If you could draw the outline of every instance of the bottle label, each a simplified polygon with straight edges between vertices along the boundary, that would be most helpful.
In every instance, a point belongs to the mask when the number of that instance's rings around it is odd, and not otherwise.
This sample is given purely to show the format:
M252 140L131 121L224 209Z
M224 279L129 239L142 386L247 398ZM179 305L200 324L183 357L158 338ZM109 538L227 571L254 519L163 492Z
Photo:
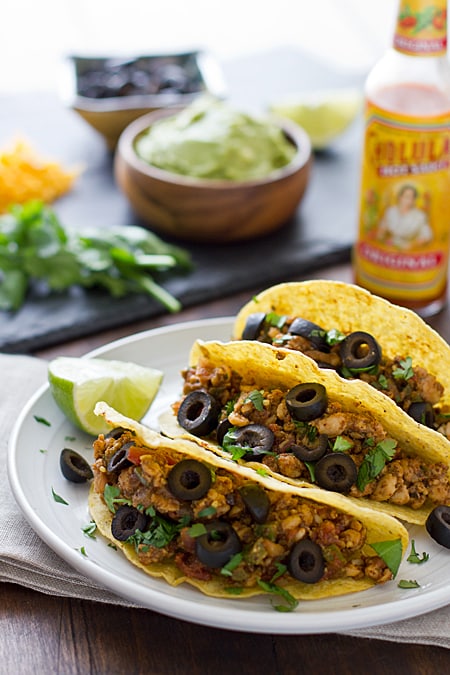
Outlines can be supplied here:
M439 56L446 53L447 43L447 0L436 0L432 2L425 0L408 0L401 2L394 36L394 48L398 51L409 55L432 56Z
M356 281L372 292L400 301L427 302L439 298L446 288L450 224L450 113L425 119L414 118L384 111L368 102L366 109L366 128L362 172L359 233L354 253Z

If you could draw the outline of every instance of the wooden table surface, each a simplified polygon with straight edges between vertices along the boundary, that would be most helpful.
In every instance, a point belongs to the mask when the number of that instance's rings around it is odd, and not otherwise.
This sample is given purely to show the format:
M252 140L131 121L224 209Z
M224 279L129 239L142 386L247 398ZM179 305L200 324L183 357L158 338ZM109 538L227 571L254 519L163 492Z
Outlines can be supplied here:
M416 644L404 644L343 636L335 634L288 636L255 634L222 630L189 623L161 615L149 610L132 609L72 599L52 597L11 584L1 584L0 604L0 644L0 675L45 674L77 675L87 673L99 674L200 675L238 673L244 675L260 672L279 675L310 673L374 674L383 673L437 675L450 671L450 650ZM165 316L131 325L41 351L36 355L48 359L61 355L78 356L110 341L136 332L182 321L234 314L253 293L247 292L212 303L191 308L173 316ZM319 271L315 276L351 281L350 266L342 265ZM450 313L448 309L429 321L450 342Z

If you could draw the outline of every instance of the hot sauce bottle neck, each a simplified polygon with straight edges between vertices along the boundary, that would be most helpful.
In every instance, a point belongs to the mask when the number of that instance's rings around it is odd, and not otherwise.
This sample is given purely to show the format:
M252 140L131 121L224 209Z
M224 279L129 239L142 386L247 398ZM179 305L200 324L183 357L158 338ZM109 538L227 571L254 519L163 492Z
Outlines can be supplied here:
M394 33L393 46L396 51L410 56L433 57L445 56L447 49L447 0L400 0L399 9Z

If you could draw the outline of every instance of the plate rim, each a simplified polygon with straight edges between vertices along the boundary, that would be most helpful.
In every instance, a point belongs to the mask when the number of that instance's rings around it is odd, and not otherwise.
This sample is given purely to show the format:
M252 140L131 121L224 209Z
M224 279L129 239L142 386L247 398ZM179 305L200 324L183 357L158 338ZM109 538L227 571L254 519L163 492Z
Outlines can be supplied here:
M296 613L275 613L271 623L267 613L246 612L236 604L237 600L215 599L221 605L219 614L211 615L211 607L204 610L201 602L193 604L189 599L161 594L158 590L146 588L153 601L139 602L135 591L142 591L133 580L120 579L121 589L117 591L117 574L103 568L96 562L82 556L52 530L32 508L20 484L19 470L15 462L16 449L23 423L36 403L49 392L48 383L43 383L27 401L17 418L9 438L7 454L7 473L11 489L18 505L29 524L42 540L58 555L81 574L94 581L100 586L129 601L131 605L152 610L171 617L197 624L235 631L264 634L284 634L339 633L390 624L397 621L415 617L443 607L449 603L448 597L443 603L442 589L438 588L427 592L427 601L424 609L424 594L419 594L401 601L385 602L365 607L351 607L328 612L314 612L301 613L301 602ZM202 329L209 326L229 328L234 318L227 316L180 322L138 332L115 340L87 352L80 358L97 358L123 346L128 346L159 335ZM388 609L388 619L382 616L382 608ZM351 594L351 598L357 598L359 594ZM242 615L243 621L237 619Z

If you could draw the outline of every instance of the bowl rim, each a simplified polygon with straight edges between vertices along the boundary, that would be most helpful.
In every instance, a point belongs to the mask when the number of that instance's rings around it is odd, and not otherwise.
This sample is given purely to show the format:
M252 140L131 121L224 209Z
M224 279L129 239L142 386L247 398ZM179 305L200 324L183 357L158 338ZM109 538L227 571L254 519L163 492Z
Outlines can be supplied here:
M150 164L139 157L134 149L134 144L137 137L150 127L153 122L165 117L173 116L186 107L177 105L146 113L129 124L122 132L119 138L116 150L116 155L120 156L136 171L150 178L175 185L180 185L202 189L215 188L234 190L241 188L266 185L277 182L307 167L312 159L312 144L309 136L304 129L292 121L272 115L266 115L270 120L281 127L287 137L295 146L297 151L291 161L286 165L273 171L266 176L254 179L241 180L214 179L193 177L164 170Z
M98 54L67 54L61 65L61 83L60 90L61 96L66 105L80 111L88 113L107 114L138 110L146 111L162 109L172 105L187 105L200 95L208 92L220 98L225 97L227 90L223 74L218 62L212 54L204 48L184 51L148 54L131 53L110 55ZM95 98L79 94L77 89L78 83L78 78L76 70L78 63L96 63L107 62L116 59L120 61L133 60L145 60L152 61L160 59L194 60L198 71L200 87L198 91L185 93L177 93L135 94L127 96L114 96L102 98Z

